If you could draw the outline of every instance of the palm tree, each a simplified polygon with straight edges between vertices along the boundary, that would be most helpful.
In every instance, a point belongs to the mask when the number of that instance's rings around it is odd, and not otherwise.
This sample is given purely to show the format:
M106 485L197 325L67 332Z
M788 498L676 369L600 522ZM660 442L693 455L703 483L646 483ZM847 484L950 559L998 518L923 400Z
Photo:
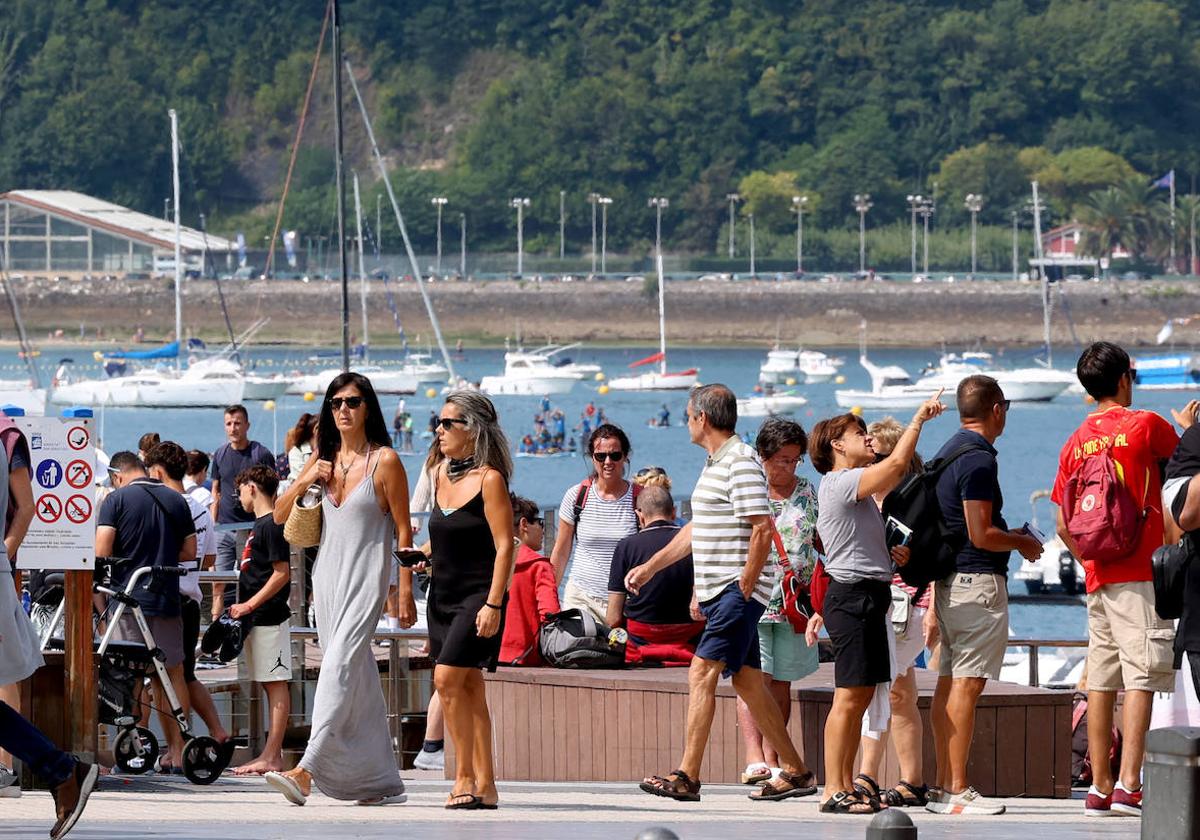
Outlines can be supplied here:
M1161 260L1169 254L1171 230L1169 207L1140 175L1101 190L1092 191L1078 208L1078 220L1086 227L1081 242L1081 252L1098 258L1109 257L1118 246L1135 258L1148 257Z
M1078 208L1078 220L1084 227L1080 245L1080 253L1097 258L1108 258L1119 248L1130 252L1135 238L1131 224L1126 199L1115 187L1092 191Z

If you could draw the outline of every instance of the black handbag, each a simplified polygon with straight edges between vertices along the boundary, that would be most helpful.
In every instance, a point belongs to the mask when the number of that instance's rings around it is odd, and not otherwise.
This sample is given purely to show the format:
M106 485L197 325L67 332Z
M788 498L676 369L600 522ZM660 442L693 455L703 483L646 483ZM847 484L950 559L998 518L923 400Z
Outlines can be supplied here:
M1151 560L1156 613L1163 620L1177 619L1182 615L1187 568L1193 558L1193 545L1190 536L1185 534L1177 543L1161 546L1153 552Z

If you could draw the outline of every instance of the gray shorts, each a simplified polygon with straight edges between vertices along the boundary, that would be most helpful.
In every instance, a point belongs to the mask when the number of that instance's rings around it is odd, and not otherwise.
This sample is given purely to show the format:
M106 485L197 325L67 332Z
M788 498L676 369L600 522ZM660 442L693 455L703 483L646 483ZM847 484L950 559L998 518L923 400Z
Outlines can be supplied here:
M156 646L163 651L165 665L169 668L182 665L184 660L183 627L182 616L165 617L161 616L145 616ZM128 609L123 612L112 637L114 640L131 642L141 645L145 645L145 640L133 614Z

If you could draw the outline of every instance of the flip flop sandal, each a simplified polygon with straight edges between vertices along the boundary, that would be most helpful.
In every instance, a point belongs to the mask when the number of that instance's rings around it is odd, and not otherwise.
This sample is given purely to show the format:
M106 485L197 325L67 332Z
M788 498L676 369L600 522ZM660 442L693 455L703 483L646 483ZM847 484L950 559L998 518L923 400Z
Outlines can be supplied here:
M744 785L754 785L771 779L772 774L769 766L764 763L749 764L740 775L740 783Z
M687 774L680 770L675 770L666 777L654 776L639 784L640 789L647 793L673 799L677 801L700 801L700 783L691 779Z
M860 815L869 815L875 813L880 809L868 801L864 801L855 791L840 791L821 804L819 809L821 813Z
M818 790L815 774L810 771L802 775L792 774L782 770L777 779L764 782L758 792L748 795L750 799L757 801L779 801L790 798L814 795ZM782 790L778 787L779 783L786 784L787 788Z
M924 785L917 786L901 779L894 787L883 792L883 801L888 805L894 807L922 807L929 802L929 788Z
M453 801L449 802L444 806L446 810L475 810L480 808L482 801L478 796L470 793L461 793L450 796L452 800L464 800L462 801Z
M296 781L290 777L275 771L271 771L263 775L264 780L283 795L288 801L297 806L303 806L307 798Z

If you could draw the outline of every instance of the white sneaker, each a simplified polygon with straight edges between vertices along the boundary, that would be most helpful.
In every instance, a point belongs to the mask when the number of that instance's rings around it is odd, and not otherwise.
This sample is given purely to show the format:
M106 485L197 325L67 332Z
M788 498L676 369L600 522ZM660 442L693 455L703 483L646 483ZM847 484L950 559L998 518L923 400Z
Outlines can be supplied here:
M442 749L434 752L427 752L423 750L416 756L414 763L416 769L431 771L440 771L445 769L445 750Z
M935 801L929 801L925 807L928 812L939 814L960 815L998 815L1006 813L1006 806L997 800L984 797L977 792L972 786L957 794L952 794L947 791L941 800Z
M22 794L22 790L19 783L19 778L10 768L0 765L0 798L20 798Z

